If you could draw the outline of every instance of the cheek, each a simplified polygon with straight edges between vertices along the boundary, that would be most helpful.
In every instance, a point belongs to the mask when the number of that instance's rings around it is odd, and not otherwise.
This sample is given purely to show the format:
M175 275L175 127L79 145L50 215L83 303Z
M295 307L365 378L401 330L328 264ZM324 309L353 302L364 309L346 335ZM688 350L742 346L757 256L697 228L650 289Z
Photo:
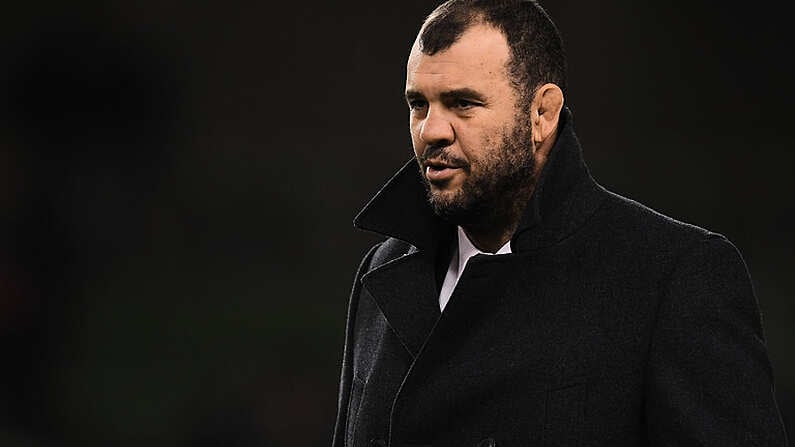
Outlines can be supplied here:
M419 135L420 135L420 131L419 127L414 125L410 125L410 135L412 142L414 152L417 156L421 155L422 148L422 144Z
M458 140L463 152L472 165L474 169L477 169L477 165L495 154L498 149L499 137L492 135L492 132L487 131L483 132L469 132L458 136Z

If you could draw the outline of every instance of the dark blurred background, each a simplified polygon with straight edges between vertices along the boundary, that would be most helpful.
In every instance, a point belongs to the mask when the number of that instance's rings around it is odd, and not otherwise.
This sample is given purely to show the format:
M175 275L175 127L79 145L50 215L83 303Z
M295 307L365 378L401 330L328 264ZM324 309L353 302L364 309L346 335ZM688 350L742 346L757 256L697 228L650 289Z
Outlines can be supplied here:
M321 446L330 445L348 292L359 258L378 237L352 230L351 219L369 197L411 154L402 92L406 57L418 27L434 2L287 2L275 7L266 2L84 1L76 2L14 2L0 14L0 437L0 446ZM594 176L605 186L676 217L727 235L744 253L757 290L776 379L780 406L791 436L795 428L795 305L792 300L795 235L793 112L792 30L776 2L761 2L745 9L705 0L647 5L632 1L583 2L548 0L545 4L563 32L570 57L569 105Z

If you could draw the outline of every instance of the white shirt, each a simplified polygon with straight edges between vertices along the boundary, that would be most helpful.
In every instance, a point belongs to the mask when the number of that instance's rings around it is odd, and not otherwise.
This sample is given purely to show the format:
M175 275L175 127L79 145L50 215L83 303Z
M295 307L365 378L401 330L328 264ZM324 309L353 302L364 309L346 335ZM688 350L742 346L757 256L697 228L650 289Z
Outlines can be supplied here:
M489 253L483 252L476 248L470 240L460 225L457 232L458 236L457 246L452 257L443 283L440 291L439 300L440 309L443 311L448 302L467 263L470 258L478 254L485 254L489 255L496 254L505 254L512 253L510 245L510 240L503 245L496 253Z

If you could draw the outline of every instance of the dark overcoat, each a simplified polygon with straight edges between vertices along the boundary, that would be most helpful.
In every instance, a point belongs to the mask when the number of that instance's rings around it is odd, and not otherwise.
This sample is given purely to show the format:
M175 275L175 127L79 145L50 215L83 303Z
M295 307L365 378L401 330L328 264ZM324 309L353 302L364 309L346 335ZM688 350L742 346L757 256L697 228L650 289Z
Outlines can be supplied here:
M589 175L574 130L570 111L561 113L560 130L532 198L511 241L512 255L476 256L469 261L443 314L438 307L439 286L448 262L454 228L437 219L428 205L420 172L412 160L397 173L357 216L356 226L387 236L365 256L355 278L350 300L333 446L638 446L782 446L787 441L775 401L772 376L757 303L746 266L737 249L725 237L666 217L640 204L605 190Z

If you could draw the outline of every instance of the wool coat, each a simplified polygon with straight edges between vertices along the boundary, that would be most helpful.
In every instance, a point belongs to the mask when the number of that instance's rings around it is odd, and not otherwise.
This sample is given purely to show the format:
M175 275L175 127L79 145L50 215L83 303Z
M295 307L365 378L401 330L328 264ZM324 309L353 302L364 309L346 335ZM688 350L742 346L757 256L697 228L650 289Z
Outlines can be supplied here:
M511 243L513 254L475 257L469 261L443 313L438 307L439 288L450 258L455 228L436 217L430 208L417 164L410 160L359 213L354 225L387 237L366 254L356 274L349 305L333 446L666 446L782 446L787 440L775 400L772 372L764 340L759 308L744 260L734 245L721 235L673 219L604 189L590 176L574 131L571 111L564 109L555 143Z

